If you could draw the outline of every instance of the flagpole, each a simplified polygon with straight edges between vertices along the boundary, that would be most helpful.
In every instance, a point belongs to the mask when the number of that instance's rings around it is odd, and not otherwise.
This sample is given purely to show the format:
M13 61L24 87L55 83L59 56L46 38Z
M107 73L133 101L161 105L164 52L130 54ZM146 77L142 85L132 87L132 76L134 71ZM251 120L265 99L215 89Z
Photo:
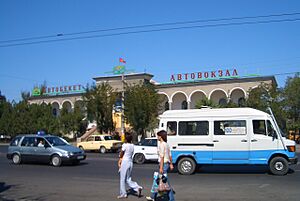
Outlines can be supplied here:
M121 111L121 127L122 141L126 140L125 139L124 126L124 72L122 72L122 96L121 101L122 99L121 103L122 101L121 108L122 108Z
M121 139L124 143L125 139L124 126L124 97L125 99L124 94L124 70L122 70L121 78L122 86L121 102L122 103L121 106ZM119 67L121 64L120 58L119 57Z

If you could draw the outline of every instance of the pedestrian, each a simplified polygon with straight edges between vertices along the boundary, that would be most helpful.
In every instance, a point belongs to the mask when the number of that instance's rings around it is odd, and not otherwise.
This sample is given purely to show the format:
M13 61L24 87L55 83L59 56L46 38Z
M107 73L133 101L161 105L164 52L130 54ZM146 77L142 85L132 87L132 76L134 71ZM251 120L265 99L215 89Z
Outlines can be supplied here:
M158 153L159 159L158 157L159 167L159 173L162 174L167 174L168 169L173 170L174 168L172 162L172 158L170 148L168 144L167 143L167 132L164 130L162 130L157 133L158 143ZM168 191L169 201L175 201L173 189L171 188L169 192ZM158 193L151 193L151 196L146 196L147 200L153 200L156 198L157 194ZM168 183L170 187L169 177L168 178Z
M132 135L126 131L125 136L125 142L122 146L122 148L120 153L120 157L118 163L119 170L120 176L120 194L121 195L117 196L118 199L127 198L126 185L126 184L137 193L138 197L142 196L141 195L141 192L143 188L131 179L132 170L133 166L133 159L132 161L134 150L134 146L132 143Z

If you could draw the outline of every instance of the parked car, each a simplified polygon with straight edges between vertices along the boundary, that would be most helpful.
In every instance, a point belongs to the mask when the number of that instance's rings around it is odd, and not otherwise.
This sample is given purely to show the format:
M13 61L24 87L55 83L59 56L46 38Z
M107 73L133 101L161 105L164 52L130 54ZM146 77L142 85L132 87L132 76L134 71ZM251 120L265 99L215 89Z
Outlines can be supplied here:
M0 135L0 142L5 143L10 142L11 138L11 136L5 135Z
M40 135L31 134L27 135L20 135L14 138L11 142L8 148L7 158L11 160L15 164L19 164L23 162L42 162L49 163L56 167L60 166L64 162L71 162L74 164L78 164L82 160L86 158L84 151L73 146L63 139L59 137L51 135Z
M111 151L115 152L121 149L122 143L122 142L118 140L114 140L112 136L110 135L92 135L88 137L86 141L84 141L77 143L77 147L83 150L89 150L98 151L101 153L106 153L107 151Z
M157 138L146 138L140 142L136 145L134 145L134 152L133 157L134 155L133 161L138 164L142 164L146 161L158 161L157 141Z

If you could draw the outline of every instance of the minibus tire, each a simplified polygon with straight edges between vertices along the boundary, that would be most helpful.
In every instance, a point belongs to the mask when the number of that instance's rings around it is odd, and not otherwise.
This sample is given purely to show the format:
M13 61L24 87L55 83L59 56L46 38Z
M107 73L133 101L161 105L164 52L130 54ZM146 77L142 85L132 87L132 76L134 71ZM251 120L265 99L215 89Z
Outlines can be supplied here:
M284 158L279 156L280 157L275 157L272 159L271 160L269 164L269 169L272 174L282 176L287 174L289 170L289 165L287 159Z
M190 175L194 173L196 168L196 164L194 160L193 159L188 157L183 157L185 158L181 158L178 163L177 166L179 173L183 175Z

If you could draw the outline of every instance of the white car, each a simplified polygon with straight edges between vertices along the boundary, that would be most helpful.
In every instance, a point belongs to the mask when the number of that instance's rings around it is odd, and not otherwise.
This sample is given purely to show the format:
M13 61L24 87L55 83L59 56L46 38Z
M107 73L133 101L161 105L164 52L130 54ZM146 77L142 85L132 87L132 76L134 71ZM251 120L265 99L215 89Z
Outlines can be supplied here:
M157 138L145 138L145 139L141 141L136 145L134 145L134 152L133 157L134 155L133 161L138 164L143 164L146 160L157 161L158 161L157 142Z

